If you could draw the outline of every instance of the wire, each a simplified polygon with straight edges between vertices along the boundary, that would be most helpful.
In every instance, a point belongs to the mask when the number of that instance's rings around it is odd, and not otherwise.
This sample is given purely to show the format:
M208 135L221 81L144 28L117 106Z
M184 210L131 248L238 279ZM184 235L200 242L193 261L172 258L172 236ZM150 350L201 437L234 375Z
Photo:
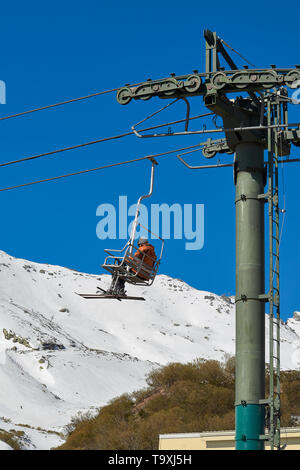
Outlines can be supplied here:
M46 156L48 156L67 151L95 144L106 141L108 141L121 138L133 134L133 132L128 132L126 133L117 135L92 141L87 142L69 147L67 147L55 150L48 152L35 155L12 161L1 163L0 162L0 167L2 167L14 164L23 162L40 158Z
M300 158L296 158L292 159L280 160L281 163L287 163L300 162Z
M94 93L80 97L71 99L41 107L33 109L6 116L0 118L0 122L1 121L21 116L48 109L64 105L82 100L89 99L98 96L114 92L119 90L121 88L119 87L111 89L102 91ZM140 85L144 82L142 82L135 84L129 86L135 87L134 86Z
M39 154L23 158L16 160L0 163L0 167L2 167L37 159L42 157L49 156L67 151L76 149L87 146L92 145L99 143L118 139L134 134L134 131L129 131L129 132L92 141L72 146L54 150L49 152ZM140 130L142 131L147 131L151 130L168 125L183 122L186 120L184 119L175 121L169 123L161 124L146 128ZM190 118L190 120L198 119L204 115L199 115ZM214 114L212 113L207 113L207 115Z
M206 143L201 143L195 145L178 149L168 151L160 153L153 155L149 155L129 160L121 162L114 163L98 167L89 169L57 176L49 178L21 184L9 187L4 188L0 188L0 192L16 189L41 183L48 182L64 178L82 174L101 170L113 167L129 164L151 158L155 158L173 153L179 152L183 150L191 149L197 147L204 146Z
M141 124L147 120L148 120L172 105L179 101L180 98L176 98L176 99L170 102L166 105L152 113L145 118L140 121L134 125L134 127L139 126L137 125Z
M178 120L168 122L153 126L145 129L141 129L140 132L145 131L147 131L159 128L176 124L184 122L186 122L186 118ZM198 115L191 117L189 117L189 121L195 120L200 118L210 116L216 114L212 112L208 113ZM136 124L135 125L136 127Z
M102 91L94 93L80 97L71 99L37 108L32 109L6 116L0 117L0 121L7 120L9 119L26 115L36 112L49 109L60 106L79 101L106 94L117 91L123 87L118 87L111 89ZM220 39L223 44L229 48L238 55L251 66L255 67L255 65L250 62L237 51L234 49L222 39ZM178 80L182 79L186 79L189 75L181 75L173 77ZM125 86L135 87L143 84L145 82L140 82L135 84L129 85ZM285 99L290 101L295 104L291 98L285 97ZM207 73L202 73L198 75L203 77L207 75ZM223 71L226 73L237 71L235 70ZM209 72L210 74L215 73L213 72ZM278 69L281 70L286 70L284 69ZM154 82L159 81L158 79Z
M151 158L156 158L161 156L170 154L197 147L204 146L206 142L202 143L191 146L173 150L153 155L149 155L125 161L106 165L99 167L57 176L45 179L35 181L13 186L10 187L0 188L0 192L8 191L41 183L48 182L64 178L96 171L118 166L129 164ZM221 168L227 166L235 166L232 164L228 164L224 165L219 165L207 166L204 168ZM300 162L300 157L299 159L295 159L281 160L282 163Z
M35 181L22 184L14 186L3 188L0 189L0 192L24 187L41 183L48 182L60 179L77 175L100 170L120 165L132 163L132 162L144 159L149 157L144 157L142 158L125 162L122 162L103 166L95 168L84 170L77 172L61 175L45 179Z
M0 121L7 120L13 118L18 117L36 112L49 109L56 107L83 100L117 91L123 87L118 87L111 89L102 91L94 93L80 97L67 100L63 101L37 108L32 109L6 116L0 117ZM125 86L135 87L143 84L144 82L128 85ZM188 76L183 75L185 76L176 76L172 78L181 79L185 78Z
M244 61L245 61L250 65L255 68L257 67L249 61L241 54L222 39L220 37L220 41L231 50L241 57Z
M112 92L117 90L120 88L116 88L114 89L108 90L100 92L98 92L88 95L68 100L37 108L6 116L0 118L0 121L9 119L36 112L39 111L49 109L55 107L61 106L66 104L74 102L91 98L97 96Z
M150 127L146 129L140 129L138 132L135 127L162 111L169 106L177 102L180 99L176 99L176 100L163 107L132 126L131 128L136 136L140 138L148 138L164 136L172 136L178 133L173 133L169 131L167 134L160 134L140 135L141 132L155 129L176 124L183 122L189 123L190 121L204 117L210 116L216 114L213 112L211 112L194 116L193 118L188 116L184 119L169 122L154 126ZM184 131L183 135L189 132L186 127L185 131Z

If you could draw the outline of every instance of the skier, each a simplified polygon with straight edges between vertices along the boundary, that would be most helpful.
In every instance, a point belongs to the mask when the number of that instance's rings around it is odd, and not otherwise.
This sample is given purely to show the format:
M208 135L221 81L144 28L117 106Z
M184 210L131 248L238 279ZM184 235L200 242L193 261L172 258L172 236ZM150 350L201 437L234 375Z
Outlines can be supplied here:
M131 259L137 264L139 263L139 260L143 259L143 263L141 268L139 267L138 277L145 281L149 279L146 272L141 273L142 267L144 266L148 269L153 267L156 260L156 256L155 251L153 245L149 244L148 239L144 237L140 237L138 241L138 249L135 253L133 257L128 257ZM119 277L118 271L116 270L112 277L111 285L106 294L112 294L125 295L125 280ZM132 273L137 271L133 268L131 268Z

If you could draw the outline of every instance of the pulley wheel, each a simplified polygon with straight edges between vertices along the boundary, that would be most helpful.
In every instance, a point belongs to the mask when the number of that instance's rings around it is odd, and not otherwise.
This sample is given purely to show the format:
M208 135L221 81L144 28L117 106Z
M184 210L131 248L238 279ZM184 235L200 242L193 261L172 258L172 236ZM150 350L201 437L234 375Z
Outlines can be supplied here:
M198 91L202 83L201 77L197 75L191 75L185 80L184 85L184 87L186 91L191 93L194 92Z
M132 97L132 91L131 89L127 87L124 87L117 91L117 100L120 104L125 105L129 103L131 101Z

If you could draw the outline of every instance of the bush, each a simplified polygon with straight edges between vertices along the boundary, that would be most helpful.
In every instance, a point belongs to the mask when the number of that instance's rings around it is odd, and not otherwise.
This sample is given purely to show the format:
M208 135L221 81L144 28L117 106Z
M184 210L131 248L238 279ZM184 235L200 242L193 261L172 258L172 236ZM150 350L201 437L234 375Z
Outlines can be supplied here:
M235 362L233 357L224 364L214 361L197 360L187 364L173 363L153 371L148 375L147 380L148 387L129 395L125 394L111 401L107 406L103 407L95 417L81 416L74 418L70 426L71 433L66 443L58 449L139 450L157 450L159 434L167 433L233 430L235 426L235 412L234 408L235 392ZM300 416L300 372L294 371L281 373L281 380L282 426L292 426L295 419L291 416ZM269 375L266 369L266 396L268 391Z

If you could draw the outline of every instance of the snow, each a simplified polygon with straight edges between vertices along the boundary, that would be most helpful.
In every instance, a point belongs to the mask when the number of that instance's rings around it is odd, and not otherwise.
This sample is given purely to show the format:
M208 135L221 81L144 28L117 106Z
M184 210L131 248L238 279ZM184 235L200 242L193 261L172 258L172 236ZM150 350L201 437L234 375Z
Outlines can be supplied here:
M9 446L9 445L2 441L0 441L0 450L13 450L12 447Z
M128 295L145 296L147 302L83 299L75 293L95 293L98 287L107 288L111 277L81 273L62 267L36 263L12 257L0 250L0 429L25 431L20 443L24 449L49 449L62 443L64 428L79 411L96 410L116 396L142 388L146 385L145 377L152 369L171 362L185 362L200 358L223 360L234 354L235 312L234 299L195 289L180 280L164 275L158 276L151 288L128 286ZM300 348L300 313L281 325L282 346L281 359L283 369L299 368L298 352ZM266 335L268 335L268 323L266 315Z

